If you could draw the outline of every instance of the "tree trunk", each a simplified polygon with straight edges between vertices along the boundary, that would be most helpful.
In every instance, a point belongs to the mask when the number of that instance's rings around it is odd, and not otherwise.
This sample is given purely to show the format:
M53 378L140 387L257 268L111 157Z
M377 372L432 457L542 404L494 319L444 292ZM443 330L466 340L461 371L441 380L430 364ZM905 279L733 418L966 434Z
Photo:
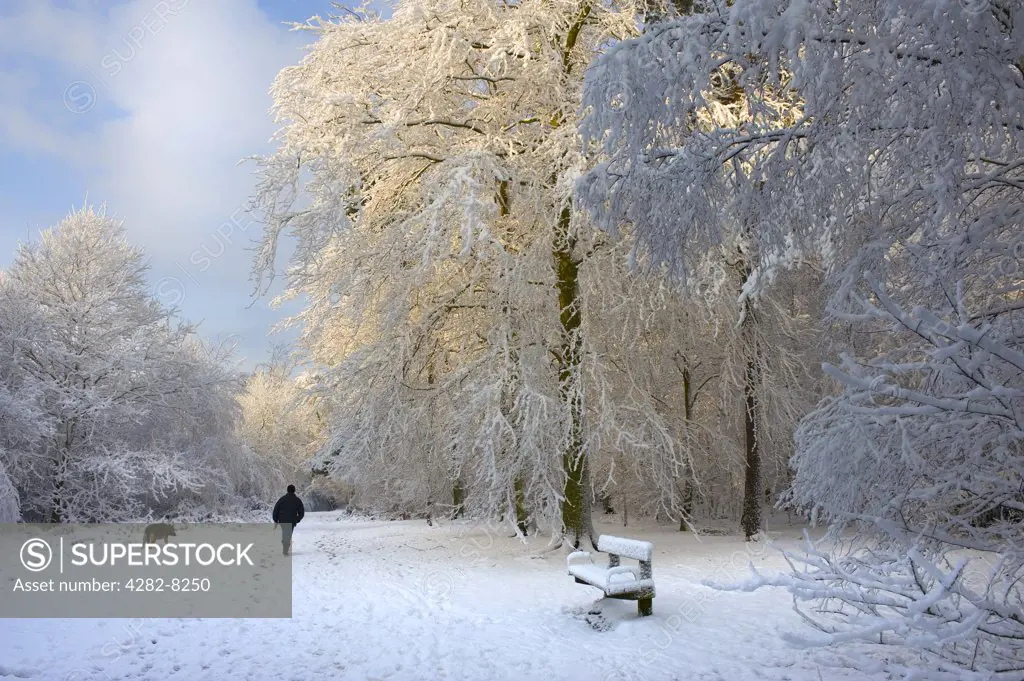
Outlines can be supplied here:
M67 472L70 463L73 434L75 427L75 421L71 420L64 423L64 440L58 448L58 459L54 468L54 488L52 496L52 505L50 523L60 523L66 520L65 505L65 487Z
M682 482L683 486L683 508L680 518L679 531L689 531L688 521L692 514L693 498L693 470L688 470ZM684 427L689 435L692 412L691 381L691 374L685 356L682 370L684 407Z
M742 324L743 346L749 354L744 375L745 425L745 474L743 508L741 522L741 526L745 536L748 540L761 529L761 466L759 446L757 439L757 424L758 414L757 391L760 380L759 362L754 315L751 305L747 304ZM749 265L747 271L749 275Z
M516 525L523 536L527 536L529 519L525 503L524 488L521 476L516 476L514 483L514 493L515 503Z
M62 523L62 510L63 491L64 483L63 479L58 478L55 484L53 495L52 508L50 520L51 523Z
M464 510L463 506L465 497L465 493L462 485L461 478L456 478L453 485L452 494L453 505L452 516L453 519L462 518Z
M579 548L584 537L594 544L589 499L590 495L588 470L585 454L582 450L578 429L577 415L573 414L573 432L571 441L563 454L563 465L566 477L562 507L562 521L565 533L574 548Z
M683 480L683 512L680 521L679 531L683 532L690 530L689 520L692 516L694 500L694 487L693 482L689 479Z
M574 385L579 369L581 349L578 271L579 262L573 255L575 240L570 234L571 206L565 206L559 218L553 253L558 288L562 342L559 367L560 392L569 417L569 440L563 452L563 469L565 476L564 496L562 504L562 521L565 533L574 548L579 548L582 539L587 538L593 545L593 532L590 514L590 491L586 453L583 449L581 399Z

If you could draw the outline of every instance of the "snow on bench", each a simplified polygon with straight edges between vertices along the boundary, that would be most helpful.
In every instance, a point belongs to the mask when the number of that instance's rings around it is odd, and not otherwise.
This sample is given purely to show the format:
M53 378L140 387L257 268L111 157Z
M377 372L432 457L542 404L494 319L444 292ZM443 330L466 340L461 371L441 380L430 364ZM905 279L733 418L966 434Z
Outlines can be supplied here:
M654 585L651 562L653 551L653 543L617 537L602 534L597 541L597 551L610 554L607 568L594 564L590 553L585 551L573 551L567 558L567 571L579 583L583 583L601 589L606 597L638 601L638 608L640 616L652 615L652 600L654 596ZM630 558L639 562L637 567L619 565L622 557Z
M632 559L643 562L651 562L653 553L653 544L649 542L622 538L608 535L601 535L598 540L598 551Z

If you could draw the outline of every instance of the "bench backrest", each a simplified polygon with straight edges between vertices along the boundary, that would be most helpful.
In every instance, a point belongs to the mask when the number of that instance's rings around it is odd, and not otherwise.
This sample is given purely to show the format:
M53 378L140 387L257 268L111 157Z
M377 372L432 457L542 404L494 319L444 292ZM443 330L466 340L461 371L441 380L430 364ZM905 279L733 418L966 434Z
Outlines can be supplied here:
M640 561L647 562L651 562L653 551L653 544L649 542L617 537L608 535L601 535L598 540L597 550L604 553L614 554Z

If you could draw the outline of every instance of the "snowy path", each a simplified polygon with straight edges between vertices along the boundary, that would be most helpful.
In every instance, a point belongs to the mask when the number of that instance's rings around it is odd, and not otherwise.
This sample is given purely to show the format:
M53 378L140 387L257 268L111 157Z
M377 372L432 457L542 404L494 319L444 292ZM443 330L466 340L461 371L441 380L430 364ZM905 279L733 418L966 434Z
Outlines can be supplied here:
M700 579L740 580L748 560L767 567L779 565L775 555L753 556L737 538L694 538L660 530L607 530L654 541L655 615L639 620L633 601L599 601L597 590L575 584L565 573L563 551L535 559L544 546L542 537L527 546L507 537L505 529L454 524L428 528L423 521L383 523L349 520L334 514L310 514L295 535L292 620L0 620L0 679L44 679L48 681L139 680L225 681L263 679L278 681L484 679L518 681L541 679L576 681L744 681L751 679L798 681L865 679L862 673L825 667L813 654L784 645L778 633L802 627L785 592L721 593L700 586Z

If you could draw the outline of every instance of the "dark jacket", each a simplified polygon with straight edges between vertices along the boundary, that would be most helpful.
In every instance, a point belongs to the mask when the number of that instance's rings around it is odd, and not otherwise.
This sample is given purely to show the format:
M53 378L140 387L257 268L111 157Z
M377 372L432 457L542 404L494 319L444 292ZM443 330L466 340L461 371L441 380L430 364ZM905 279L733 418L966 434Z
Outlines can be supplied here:
M300 498L293 493L287 493L278 500L273 510L272 519L274 523L288 523L297 524L304 518L304 507Z

